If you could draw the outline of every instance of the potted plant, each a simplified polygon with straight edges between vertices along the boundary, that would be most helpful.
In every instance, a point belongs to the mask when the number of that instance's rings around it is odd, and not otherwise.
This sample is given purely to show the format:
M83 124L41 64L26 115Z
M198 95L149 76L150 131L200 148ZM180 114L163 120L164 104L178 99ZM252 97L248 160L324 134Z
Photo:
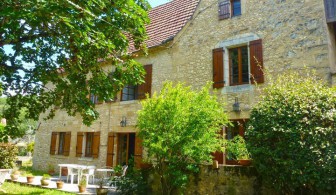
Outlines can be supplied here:
M62 180L58 180L57 182L56 180L57 189L62 189L63 187L64 182Z
M48 186L49 185L51 176L48 174L44 174L42 178L41 179L41 185L44 186Z
M226 154L228 159L231 159L238 160L239 164L246 166L250 165L251 163L251 156L247 149L245 141L243 137L241 136L236 136L232 139L227 141L225 145L226 147Z
M35 176L31 174L28 174L26 175L27 183L33 183Z
M122 174L122 166L120 165L118 165L113 168L114 170L114 172L116 176L121 176Z
M14 168L10 176L11 178L11 180L15 181L19 178L20 172L19 173L18 169Z
M87 181L86 182L86 177L82 177L78 184L79 192L82 193L86 191Z
M55 173L54 166L53 164L48 164L48 173L49 175L53 175Z
M108 191L108 188L104 188L103 186L104 182L104 178L102 176L100 179L99 177L98 184L99 186L96 190L97 195L107 195Z

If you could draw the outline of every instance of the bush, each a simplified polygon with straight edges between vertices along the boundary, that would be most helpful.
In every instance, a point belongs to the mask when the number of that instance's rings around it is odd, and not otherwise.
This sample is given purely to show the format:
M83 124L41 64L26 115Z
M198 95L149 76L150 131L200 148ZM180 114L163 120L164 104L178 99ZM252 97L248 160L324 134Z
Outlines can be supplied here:
M308 73L304 76L294 73L281 76L277 79L272 81L265 89L265 93L260 101L252 110L247 135L247 146L253 157L255 166L263 178L263 181L268 183L278 190L286 194L297 193L330 193L336 191L336 131L335 127L336 115L336 92L335 88L329 88L317 78L314 74Z
M16 157L18 153L18 150L16 146L8 143L0 143L0 168L3 169L10 169L14 167L15 165Z

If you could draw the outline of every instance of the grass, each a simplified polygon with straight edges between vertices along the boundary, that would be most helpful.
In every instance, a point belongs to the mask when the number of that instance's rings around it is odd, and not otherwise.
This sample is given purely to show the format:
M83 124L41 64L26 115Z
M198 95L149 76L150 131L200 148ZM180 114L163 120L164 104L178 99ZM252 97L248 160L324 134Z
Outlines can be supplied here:
M72 194L74 193L69 193L56 190L44 189L36 187L33 187L21 185L16 183L6 182L2 185L1 189L5 191L4 195L5 194L23 194L44 195L42 194L49 195L67 195ZM1 190L0 193L1 195Z

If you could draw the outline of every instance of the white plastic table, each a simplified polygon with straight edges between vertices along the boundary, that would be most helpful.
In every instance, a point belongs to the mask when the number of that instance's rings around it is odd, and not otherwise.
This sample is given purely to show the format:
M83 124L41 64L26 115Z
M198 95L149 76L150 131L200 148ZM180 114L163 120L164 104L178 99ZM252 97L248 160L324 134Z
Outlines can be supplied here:
M58 164L59 168L60 166L60 171L59 178L61 178L61 171L63 167L69 168L68 167L75 169L79 170L78 171L78 184L80 180L82 175L82 170L87 169L93 167L93 166L82 165L76 164ZM73 183L73 181L70 182Z

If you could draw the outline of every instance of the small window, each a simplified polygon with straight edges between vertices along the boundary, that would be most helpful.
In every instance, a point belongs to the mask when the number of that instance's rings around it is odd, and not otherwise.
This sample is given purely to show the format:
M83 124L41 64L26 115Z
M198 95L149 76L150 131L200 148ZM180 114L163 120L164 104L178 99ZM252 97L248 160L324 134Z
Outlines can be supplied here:
M241 0L220 0L218 6L219 4L219 18L220 20L225 19L236 16L240 16L242 13L241 4Z
M93 146L93 134L95 133L86 133L86 137L85 152L85 157L92 157L92 153L93 149L92 144Z
M94 95L95 94L90 94L90 100L93 104L97 104L98 102L98 96Z
M248 50L247 46L243 46L243 47L234 48L229 50L230 68L230 83L231 85L235 85L248 84L249 82L249 65Z
M241 15L241 1L239 0L233 0L232 3L232 16L234 16L232 17L237 16Z
M134 100L138 98L136 96L137 92L137 87L132 85L128 85L124 87L122 91L122 94L121 101L125 101Z

